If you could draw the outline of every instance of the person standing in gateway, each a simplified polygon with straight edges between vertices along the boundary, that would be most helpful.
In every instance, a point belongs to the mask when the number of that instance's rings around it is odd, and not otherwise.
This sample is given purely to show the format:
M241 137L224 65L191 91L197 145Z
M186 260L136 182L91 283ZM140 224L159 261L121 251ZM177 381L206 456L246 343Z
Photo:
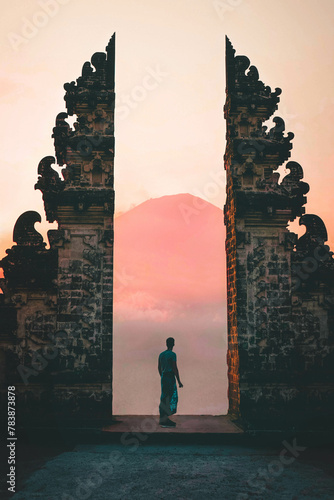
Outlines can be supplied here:
M176 413L177 409L178 396L175 377L177 380L180 388L184 387L180 380L177 365L177 359L176 354L172 351L175 344L174 338L171 337L166 340L167 350L163 351L159 356L158 363L158 370L161 377L161 396L159 408L160 419L159 424L163 427L175 427L177 424L168 418L171 415Z

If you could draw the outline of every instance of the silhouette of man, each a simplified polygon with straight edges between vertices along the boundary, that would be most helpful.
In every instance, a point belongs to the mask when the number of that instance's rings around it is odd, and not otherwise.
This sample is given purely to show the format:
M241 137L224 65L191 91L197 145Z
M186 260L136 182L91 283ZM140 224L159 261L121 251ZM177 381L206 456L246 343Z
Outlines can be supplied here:
M177 366L176 355L173 351L173 348L175 344L174 338L171 337L166 340L167 350L163 351L159 356L158 363L158 370L161 377L161 396L159 408L160 418L159 424L163 427L175 427L177 424L168 418L172 414L176 414L177 409L178 396L175 377L177 380L180 388L184 387L180 380Z

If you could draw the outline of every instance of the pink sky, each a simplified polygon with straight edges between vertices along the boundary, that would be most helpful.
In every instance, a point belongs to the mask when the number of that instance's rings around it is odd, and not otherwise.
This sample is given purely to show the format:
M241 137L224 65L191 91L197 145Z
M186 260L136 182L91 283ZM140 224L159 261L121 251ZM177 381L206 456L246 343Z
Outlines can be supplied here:
M330 245L334 248L333 189L334 174L332 130L334 115L334 98L332 92L334 85L334 4L332 0L282 0L278 2L263 0L108 0L49 0L49 11L44 0L13 0L2 6L1 27L1 59L0 82L1 140L0 254L11 245L13 226L19 215L26 210L37 210L43 217L41 232L45 235L50 226L45 221L41 193L34 190L40 158L54 153L51 135L56 114L64 110L63 84L78 77L83 63L95 52L103 50L113 32L117 33L116 89L117 93L115 177L117 212L121 213L151 198L187 192L204 199L220 208L224 207L225 191L222 157L225 149L225 126L222 112L225 96L224 36L228 35L239 54L245 54L258 69L262 80L273 88L281 87L283 91L277 114L286 120L286 130L295 133L291 159L299 162L304 168L305 180L311 188L308 194L307 212L316 214L323 218L328 230ZM139 306L143 297L137 297Z
M226 313L226 285L224 249L225 234L222 209L187 194L180 194L147 201L116 219L115 224L114 340L114 411L118 414L146 414L157 413L160 387L157 363L158 354L165 349L165 339L170 336L175 337L180 374L184 387L180 393L179 414L221 414L227 412L227 386L226 345L227 336ZM193 209L200 201L201 209Z

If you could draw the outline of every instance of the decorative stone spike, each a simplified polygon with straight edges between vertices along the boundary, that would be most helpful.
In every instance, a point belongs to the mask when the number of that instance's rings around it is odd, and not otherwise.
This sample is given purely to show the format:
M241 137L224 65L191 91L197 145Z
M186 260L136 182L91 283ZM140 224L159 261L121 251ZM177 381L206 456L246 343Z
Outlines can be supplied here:
M229 39L226 36L226 89L227 97L225 106L225 110L234 111L239 107L242 107L250 113L256 115L260 120L265 121L272 115L277 108L281 89L276 88L275 92L271 92L271 88L259 80L259 74L256 66L250 66L250 60L245 56L235 56L235 51Z
M52 156L47 156L41 160L38 166L38 173L39 175L37 183L35 185L35 190L39 189L43 194L43 198L47 220L50 222L54 222L57 218L57 209L58 195L64 188L64 182L60 178L58 173L50 166L55 163L55 158Z
M324 223L320 217L316 215L310 214L304 214L299 220L299 225L304 225L306 228L306 233L300 237L297 243L297 249L309 248L315 245L318 245L320 241L322 244L326 242L328 238L327 231Z
M35 223L42 221L41 217L39 213L35 211L27 211L18 218L13 231L13 241L17 243L18 246L36 247L40 247L44 248L47 244L43 242L43 237L36 231L35 227Z
M14 227L13 235L13 239L17 244L5 252L9 255L0 261L0 265L4 270L8 290L12 292L18 289L53 289L57 271L56 266L57 260L54 252L45 249L46 244L41 236L34 227L36 222L41 222L41 215L34 211L27 211L19 217Z

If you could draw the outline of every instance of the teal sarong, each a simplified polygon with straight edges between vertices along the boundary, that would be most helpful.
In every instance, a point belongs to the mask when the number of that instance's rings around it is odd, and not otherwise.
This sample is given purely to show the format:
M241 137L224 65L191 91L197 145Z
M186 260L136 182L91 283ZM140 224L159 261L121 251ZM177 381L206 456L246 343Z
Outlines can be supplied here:
M178 396L177 388L176 383L175 376L173 372L164 372L161 376L161 395L159 408L160 418L161 419L165 418L170 415L175 414L177 410Z

